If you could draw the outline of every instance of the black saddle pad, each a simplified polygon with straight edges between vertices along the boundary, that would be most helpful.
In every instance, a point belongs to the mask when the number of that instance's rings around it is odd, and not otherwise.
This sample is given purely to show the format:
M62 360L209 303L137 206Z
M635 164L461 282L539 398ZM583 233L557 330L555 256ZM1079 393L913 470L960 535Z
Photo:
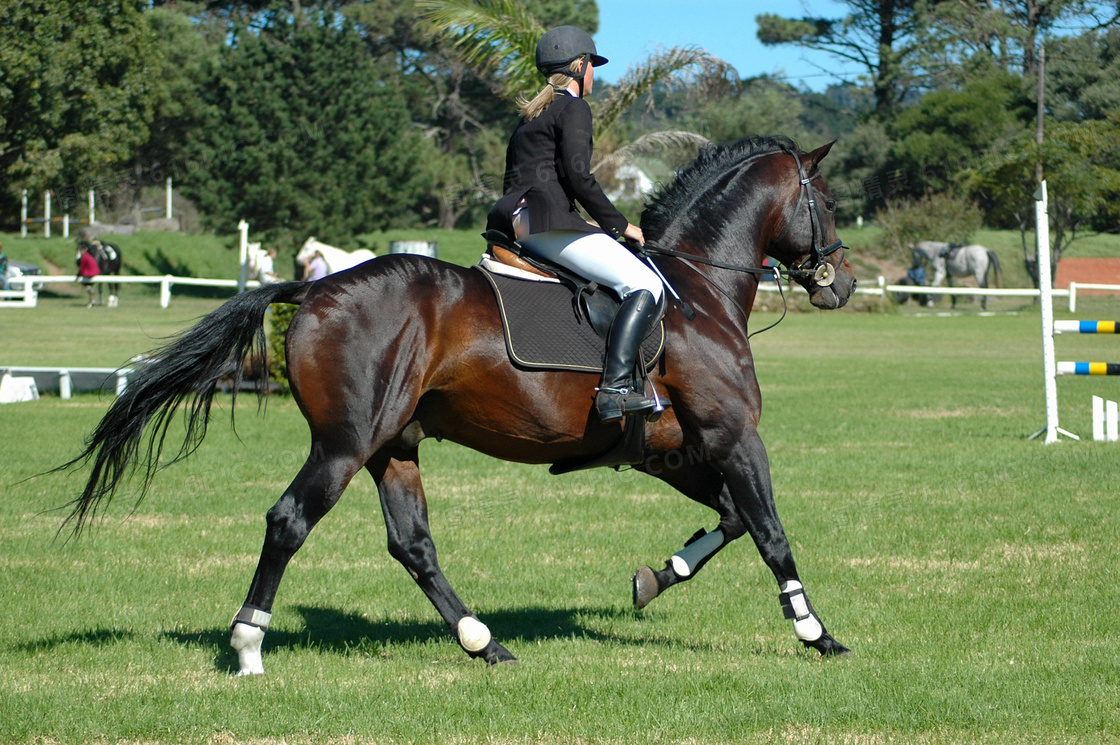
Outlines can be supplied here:
M577 316L573 302L573 291L564 284L519 279L496 274L477 266L494 289L503 324L507 349L512 362L520 367L540 369L602 373L605 342L582 315ZM642 355L647 371L652 369L664 348L664 326L660 322L642 344Z

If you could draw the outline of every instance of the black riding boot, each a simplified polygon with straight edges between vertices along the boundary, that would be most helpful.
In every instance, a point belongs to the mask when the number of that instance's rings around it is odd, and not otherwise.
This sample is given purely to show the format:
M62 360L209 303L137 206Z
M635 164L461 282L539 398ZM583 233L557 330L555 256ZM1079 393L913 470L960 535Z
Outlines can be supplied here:
M624 299L612 323L608 337L603 375L595 400L595 407L602 422L611 422L619 420L625 415L646 414L654 410L657 401L645 395L644 390L633 390L634 370L641 342L648 333L658 308L658 304L650 291L642 290L631 294Z

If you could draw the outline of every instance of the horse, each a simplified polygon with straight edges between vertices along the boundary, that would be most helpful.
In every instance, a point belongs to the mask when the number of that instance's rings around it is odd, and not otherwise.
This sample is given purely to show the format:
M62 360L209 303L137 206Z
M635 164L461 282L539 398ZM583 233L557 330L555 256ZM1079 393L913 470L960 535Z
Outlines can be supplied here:
M318 522L326 516L361 469L369 472L378 490L387 532L388 552L410 573L466 654L493 665L515 659L455 592L438 563L418 461L418 444L426 438L447 439L505 461L546 464L593 457L610 449L622 438L622 423L601 424L592 407L598 373L520 369L509 361L498 305L483 272L429 258L397 253L312 282L283 282L237 295L154 354L153 362L140 367L90 436L85 451L57 470L92 464L83 492L70 503L67 523L76 535L106 505L128 470L140 473L139 501L154 477L171 421L185 423L185 440L175 460L188 457L204 438L216 380L263 351L262 316L273 302L299 304L286 338L290 389L311 431L310 456L267 515L264 545L245 600L231 624L230 644L238 653L239 675L263 674L262 646L285 568ZM748 533L778 584L779 602L800 643L828 657L850 651L828 632L806 594L774 502L767 452L757 430L762 402L749 340L749 317L760 280L776 271L807 290L811 304L824 310L842 307L856 289L855 275L835 231L834 199L818 167L832 143L806 153L785 137L755 137L704 152L643 211L646 258L662 275L674 298L664 318L665 350L648 380L672 406L644 425L645 456L634 466L716 512L719 523L708 533L701 527L659 571L643 565L632 576L633 604L639 610L676 584L691 580L724 546ZM767 254L788 268L762 267ZM180 404L188 407L181 420L174 415Z
M301 266L305 266L313 257L316 251L320 251L328 267L328 274L340 272L374 258L376 254L366 249L360 249L352 252L348 252L317 240L315 236L310 236L304 243L297 254L296 259Z
M927 262L933 269L935 274L929 286L937 287L948 277L948 286L953 287L953 278L973 276L979 288L989 288L988 275L994 271L997 288L1002 286L1002 276L998 255L993 251L977 244L958 246L950 243L931 241L921 241L911 246L915 267ZM981 296L981 308L986 310L987 296ZM956 299L954 295L951 302L955 307Z
M92 240L80 242L76 258L80 261L81 247L85 246L97 262L101 276L115 276L120 274L122 263L122 254L120 246L94 238ZM109 287L108 307L118 307L119 283L108 283ZM103 297L103 283L96 283L98 301L99 305L104 304Z
M261 284L271 284L281 281L279 277L274 270L273 256L262 248L261 242L252 242L247 244L247 251L246 260L248 264L248 279L258 280Z

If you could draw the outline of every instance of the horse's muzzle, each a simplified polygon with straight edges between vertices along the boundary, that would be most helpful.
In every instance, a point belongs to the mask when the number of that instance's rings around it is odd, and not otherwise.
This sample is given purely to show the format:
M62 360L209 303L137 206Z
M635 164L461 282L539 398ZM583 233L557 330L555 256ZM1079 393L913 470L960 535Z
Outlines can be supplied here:
M811 304L815 307L826 310L834 310L843 307L848 301L855 290L857 282L853 276L845 273L838 273L834 280L827 285L812 284L809 288L809 296Z

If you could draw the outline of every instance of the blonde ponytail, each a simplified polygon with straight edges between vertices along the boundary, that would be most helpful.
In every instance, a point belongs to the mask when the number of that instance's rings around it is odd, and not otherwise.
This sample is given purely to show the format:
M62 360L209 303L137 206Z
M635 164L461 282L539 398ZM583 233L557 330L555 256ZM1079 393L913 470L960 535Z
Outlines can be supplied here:
M527 121L536 118L546 111L553 101L556 95L565 91L573 77L562 73L556 73L549 77L545 86L531 99L524 97L520 97L517 102L520 112ZM584 62L583 58L576 58L569 66L573 73L579 73Z

